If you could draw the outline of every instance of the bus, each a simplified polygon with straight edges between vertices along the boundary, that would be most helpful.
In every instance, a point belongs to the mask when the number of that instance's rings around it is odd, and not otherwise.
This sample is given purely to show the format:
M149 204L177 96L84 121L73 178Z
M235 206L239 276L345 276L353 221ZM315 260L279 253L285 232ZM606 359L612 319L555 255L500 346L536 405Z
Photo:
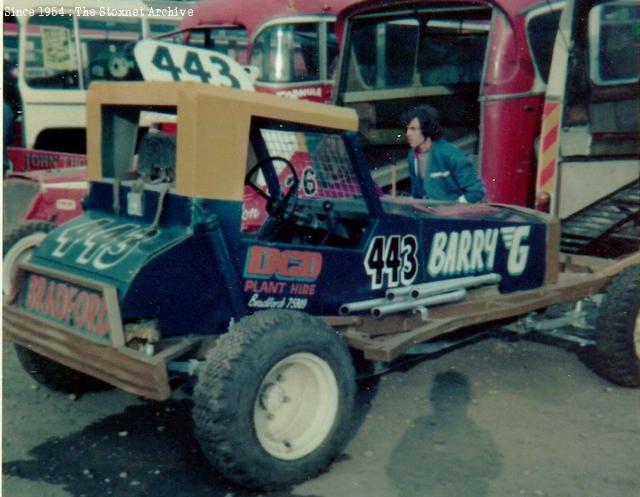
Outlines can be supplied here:
M31 202L24 219L61 223L78 214L85 186L74 180L68 190L61 189L70 184L56 168L85 165L84 97L87 84L96 79L115 81L130 79L164 80L188 78L211 82L212 59L228 68L229 59L250 70L252 81L232 86L321 102L329 102L332 96L333 74L337 65L338 47L335 31L336 14L354 0L341 0L284 2L272 0L262 2L206 0L189 6L179 26L177 19L152 17L127 19L119 15L109 27L114 31L98 30L108 19L103 16L85 17L75 15L75 2L68 0L73 15L63 21L80 30L71 38L81 46L72 53L86 54L81 57L69 55L69 60L79 60L84 69L71 73L57 69L43 74L42 41L36 40L19 53L16 35L5 34L6 46L13 46L12 56L40 60L27 65L20 75L20 88L23 94L23 146L8 149L15 171L37 171L37 182L14 182L15 189L38 188L44 191ZM51 23L63 23L44 17L21 15L4 22L15 25L5 33L17 33L19 24L36 37ZM6 213L13 219L20 217L26 206L13 201ZM110 4L97 2L84 2L83 12ZM126 0L115 3L132 9L139 5ZM231 68L238 77L233 81L242 80L237 68ZM144 37L132 50L132 44ZM77 173L68 172L76 179Z
M338 18L338 32L342 37L342 56L336 91L336 104L357 109L370 160L379 181L388 184L394 170L398 181L407 183L407 145L400 115L417 104L431 104L441 113L445 137L458 143L477 164L491 202L541 208L562 220L562 249L568 252L612 255L637 249L640 238L640 39L640 0L461 0L454 3L448 0L364 0L347 7Z
M194 15L183 18L181 26L182 42L188 46L215 50L231 57L239 63L254 68L254 90L283 96L321 102L331 101L339 50L335 28L336 15L354 0L298 0L294 1L268 0L257 2L250 0L203 0L194 6Z

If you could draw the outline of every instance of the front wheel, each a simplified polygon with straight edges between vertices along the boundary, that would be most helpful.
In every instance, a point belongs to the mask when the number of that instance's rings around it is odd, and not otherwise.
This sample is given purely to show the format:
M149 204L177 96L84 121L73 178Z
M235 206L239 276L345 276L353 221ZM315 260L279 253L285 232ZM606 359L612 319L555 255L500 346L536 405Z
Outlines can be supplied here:
M104 391L112 388L110 385L95 378L74 370L36 353L25 347L16 344L15 349L18 360L28 374L37 382L46 387L59 392L80 394Z
M635 265L626 269L616 276L608 288L598 316L596 346L599 365L598 370L606 378L620 385L630 387L640 387L640 265Z
M301 313L277 310L270 310L246 317L233 326L229 333L222 336L201 370L195 390L194 420L198 439L207 457L222 475L244 486L269 489L280 488L313 476L325 468L346 444L355 394L355 373L347 346L335 331L318 319Z

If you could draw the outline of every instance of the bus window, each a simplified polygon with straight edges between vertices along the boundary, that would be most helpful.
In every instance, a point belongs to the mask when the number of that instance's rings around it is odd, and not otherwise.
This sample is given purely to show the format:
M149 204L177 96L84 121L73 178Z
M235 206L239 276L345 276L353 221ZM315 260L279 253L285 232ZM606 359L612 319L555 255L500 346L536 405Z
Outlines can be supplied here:
M150 18L148 19L149 35L151 37L155 37L163 34L168 33L175 31L179 29L179 23L177 22L174 23L166 20L160 19ZM165 41L176 43L181 43L181 38L179 34L174 35L163 39Z
M5 64L9 64L13 67L17 66L18 62L18 24L14 16L5 14L3 17L3 59Z
M100 80L125 80L140 79L132 54L133 45L142 38L142 26L140 18L112 17L79 17L81 57L85 88L91 81Z
M8 105L13 112L13 118L15 119L21 108L21 101L18 86L17 74L18 70L18 24L15 17L10 15L4 15L3 23L3 102ZM5 129L5 139L10 141L12 133Z
M535 14L530 18L527 24L527 35L534 61L539 75L543 82L547 84L555 40L561 13L561 4L551 10L551 7L546 7L543 12Z
M72 16L58 16L36 15L28 19L27 34L25 78L28 85L34 88L61 89L68 89L79 88L78 69Z
M241 63L245 60L248 41L248 36L245 29L216 29L211 31L211 49L222 53Z
M408 86L413 82L417 53L419 30L419 25L417 19L407 19L373 23L368 22L354 23L352 30L352 37L353 55L357 68L353 71L349 70L349 79L347 83L347 90L357 90L366 88L373 89Z
M356 68L350 68L346 90L407 88L415 85L432 86L466 83L480 83L489 27L487 21L464 20L457 17L448 18L440 16L432 18L421 17L371 23L366 21L360 24L354 22L351 35Z
M320 79L319 67L320 51L318 31L319 27L317 23L282 24L269 27L259 33L255 40L251 60L251 64L259 68L258 81L270 83L288 83L314 81Z
M339 53L339 47L335 30L335 23L326 23L327 29L327 58L326 56L327 63L326 72L328 79L335 80Z
M421 75L421 81L424 86L457 84L464 83L480 83L481 75L486 47L488 24L478 23L472 23L454 20L430 20L425 27L425 33L420 50L419 68Z
M628 1L610 2L596 7L589 13L590 33L590 58L591 78L597 85L612 85L638 82L640 73L640 7L637 3Z
M246 54L248 42L248 36L247 31L243 28L205 28L201 29L194 29L189 32L187 40L187 44L198 48L205 48L222 53L232 58L242 64L246 58Z
M188 32L186 44L198 48L210 48L211 44L211 37L209 29L195 29Z

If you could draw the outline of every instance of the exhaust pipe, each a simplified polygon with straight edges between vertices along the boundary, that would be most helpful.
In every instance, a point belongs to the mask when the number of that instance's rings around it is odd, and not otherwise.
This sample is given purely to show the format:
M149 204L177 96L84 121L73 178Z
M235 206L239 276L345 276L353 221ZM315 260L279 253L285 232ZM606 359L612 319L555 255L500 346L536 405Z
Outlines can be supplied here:
M387 315L395 313L427 306L456 302L463 299L466 295L466 290L462 288L438 295L412 300L404 300L397 302L388 303L371 308L371 313L374 318L380 318Z
M471 277L467 277L450 280L434 283L429 283L421 285L416 285L410 293L412 298L416 299L425 297L460 288L469 288L479 286L499 283L501 280L501 276L495 272L490 274Z
M366 300L343 304L339 309L339 315L345 315L357 312L376 309L373 313L374 317L379 317L392 312L416 308L426 304L419 304L426 298L437 299L426 303L432 305L449 302L448 300L440 302L437 298L442 297L450 298L449 295L459 295L454 291L483 285L500 283L501 277L497 272L484 275L464 277L442 281L432 282L386 290L386 297ZM379 315L379 310L397 305L402 307ZM465 291L460 298L465 298Z
M339 315L347 315L351 313L367 310L377 306L388 302L387 298L378 298L374 299L366 300L361 301L353 302L341 305L339 309Z
M393 300L411 295L411 292L417 287L413 286L403 286L405 287L400 287L387 290L385 294L388 300Z
M459 288L466 288L488 284L495 284L500 282L501 276L497 273L491 273L486 275L464 277L441 281L418 284L419 285L408 286L390 289L386 290L386 295L389 300L393 300L410 295L414 298L417 298L430 295L434 295Z

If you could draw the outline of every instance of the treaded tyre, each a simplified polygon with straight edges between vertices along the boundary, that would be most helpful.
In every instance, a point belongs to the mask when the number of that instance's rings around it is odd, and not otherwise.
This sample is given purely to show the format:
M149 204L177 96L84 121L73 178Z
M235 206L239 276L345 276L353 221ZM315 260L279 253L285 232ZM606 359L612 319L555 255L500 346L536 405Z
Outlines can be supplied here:
M640 387L640 265L635 265L624 270L615 277L608 288L601 306L597 322L597 331L596 344L600 373L606 378L619 385L630 387Z
M195 389L193 414L197 438L207 458L223 476L245 487L267 489L282 488L315 475L325 468L345 446L347 440L355 393L355 374L349 351L343 339L331 328L315 317L298 312L279 310L268 310L244 318L232 326L229 332L222 336L201 369Z
M32 251L40 244L47 234L57 226L51 222L39 221L31 221L21 225L9 233L3 240L3 302L13 293L14 285L18 262L28 259Z
M97 379L74 370L33 352L27 348L16 344L15 349L19 361L28 374L37 382L51 389L65 393L74 393L79 394L102 391L112 388L110 385Z

